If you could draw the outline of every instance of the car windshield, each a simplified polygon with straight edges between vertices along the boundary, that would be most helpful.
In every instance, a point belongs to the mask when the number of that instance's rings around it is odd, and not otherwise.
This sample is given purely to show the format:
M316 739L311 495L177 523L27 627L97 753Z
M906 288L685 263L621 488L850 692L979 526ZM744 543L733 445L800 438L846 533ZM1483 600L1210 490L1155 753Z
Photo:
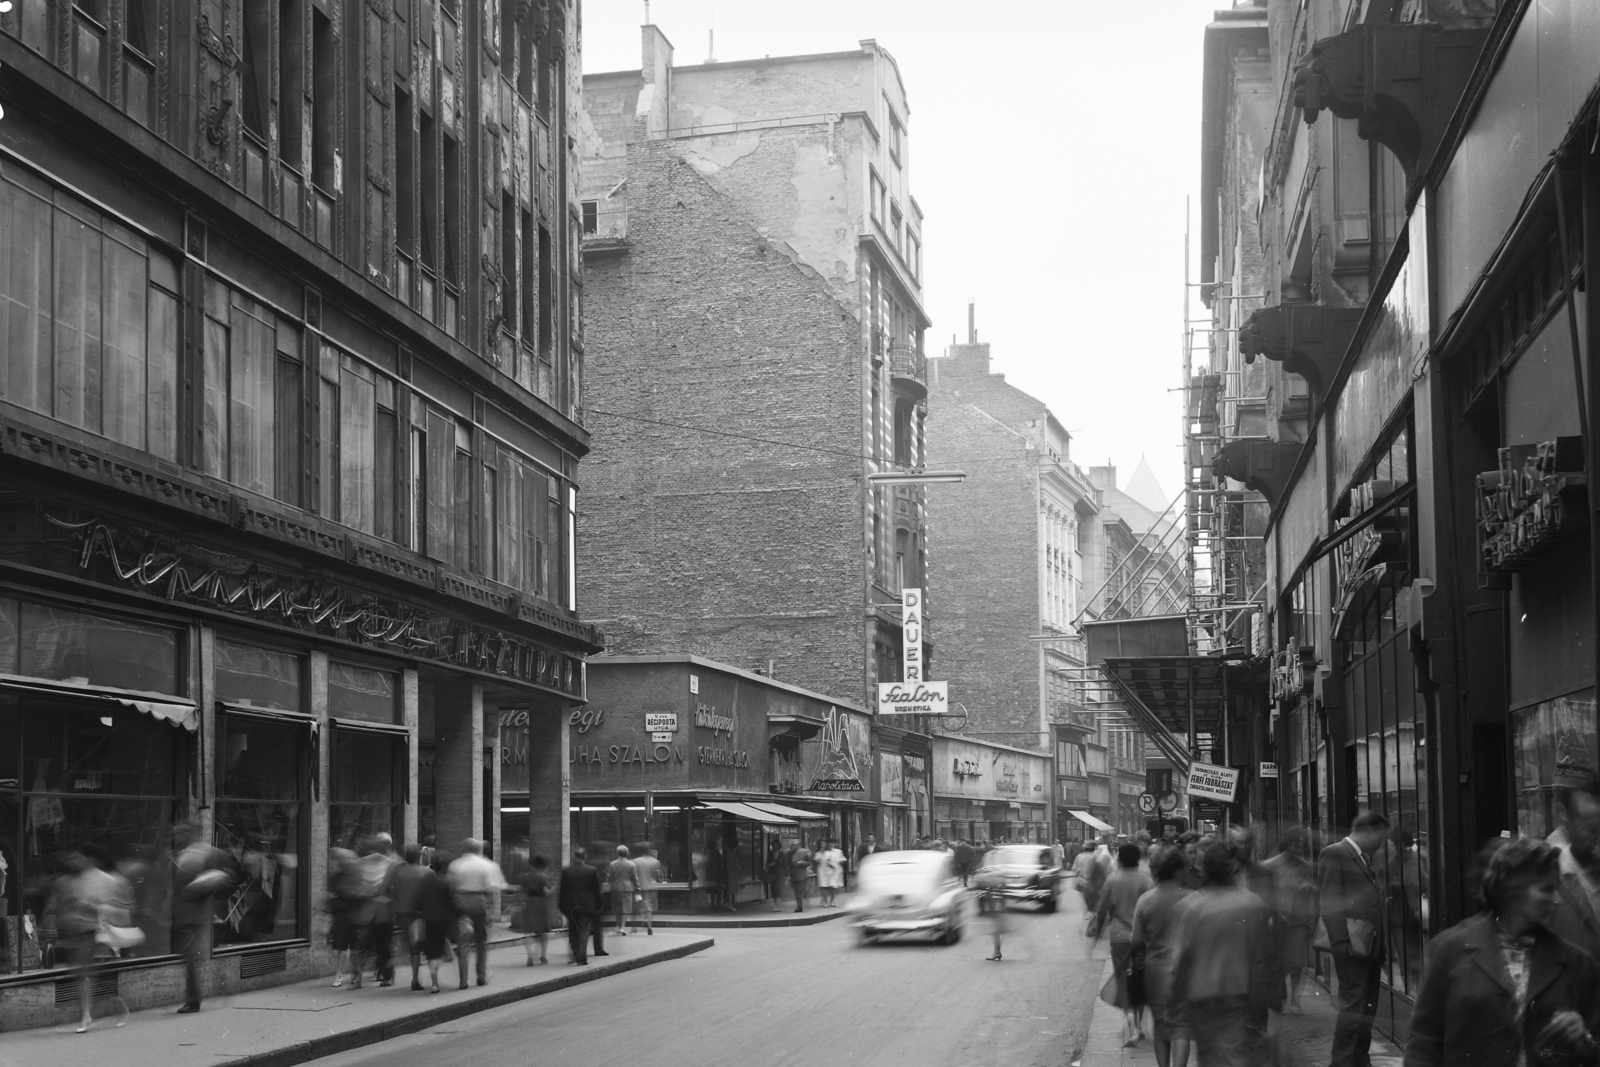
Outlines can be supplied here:
M985 865L992 866L1053 866L1053 852L1048 849L1006 847L993 849L985 858Z

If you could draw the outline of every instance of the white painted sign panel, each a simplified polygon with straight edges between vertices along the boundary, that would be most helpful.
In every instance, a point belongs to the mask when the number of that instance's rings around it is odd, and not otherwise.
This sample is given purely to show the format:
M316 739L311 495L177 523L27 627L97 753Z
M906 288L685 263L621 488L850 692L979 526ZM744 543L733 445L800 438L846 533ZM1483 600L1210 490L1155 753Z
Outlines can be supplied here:
M1259 776L1263 779L1277 779L1279 775L1278 765L1274 762L1260 762Z
M921 588L907 588L902 591L903 679L907 682L919 682L923 680L922 635L923 600Z
M879 683L877 711L880 715L922 714L927 715L943 715L949 713L948 681L907 681L902 682Z
M1186 790L1187 796L1230 803L1234 800L1239 774L1236 769L1197 762L1191 762Z
M644 718L645 731L653 732L675 732L677 728L677 714L673 712L646 712Z

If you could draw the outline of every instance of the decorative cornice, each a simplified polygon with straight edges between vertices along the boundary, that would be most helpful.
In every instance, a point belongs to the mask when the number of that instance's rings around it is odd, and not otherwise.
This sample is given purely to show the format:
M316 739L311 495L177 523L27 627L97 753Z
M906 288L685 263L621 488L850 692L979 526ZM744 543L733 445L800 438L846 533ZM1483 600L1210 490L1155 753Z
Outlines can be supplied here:
M1482 29L1447 30L1435 23L1364 23L1336 36L1316 41L1294 73L1294 105L1302 110L1308 125L1325 109L1342 119L1356 119L1359 136L1390 148L1405 170L1408 186L1414 184L1427 167L1449 123L1490 32Z
M1249 364L1259 355L1282 363L1287 371L1304 377L1320 405L1343 359L1363 315L1363 307L1350 308L1308 304L1283 304L1255 310L1240 330L1238 335L1239 349Z

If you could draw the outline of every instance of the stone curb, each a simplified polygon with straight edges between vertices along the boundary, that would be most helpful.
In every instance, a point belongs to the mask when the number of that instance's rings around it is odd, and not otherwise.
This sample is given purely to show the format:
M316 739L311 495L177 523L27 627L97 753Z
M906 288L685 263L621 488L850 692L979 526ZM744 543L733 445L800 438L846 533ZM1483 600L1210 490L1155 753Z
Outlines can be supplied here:
M655 918L654 926L675 929L754 929L768 927L790 927L815 925L847 916L852 913L844 909L831 910L811 912L788 917L765 919L731 917L721 918L691 919L687 918L673 919ZM613 927L608 927L607 936L614 936ZM635 936L636 931L628 936Z
M237 1067L287 1067L414 1033L467 1016L664 961L681 958L714 946L714 939L706 938L654 953L650 956L592 965L558 977L504 989L474 999L440 1004L395 1019L369 1024L269 1051L229 1059L228 1063Z

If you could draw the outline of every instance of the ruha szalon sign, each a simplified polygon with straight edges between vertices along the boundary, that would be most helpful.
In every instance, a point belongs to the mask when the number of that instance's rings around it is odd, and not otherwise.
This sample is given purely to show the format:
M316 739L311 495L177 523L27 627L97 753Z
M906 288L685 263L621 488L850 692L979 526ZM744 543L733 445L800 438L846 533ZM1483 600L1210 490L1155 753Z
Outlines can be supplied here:
M942 715L949 713L948 683L944 681L928 681L923 678L924 667L922 631L923 601L921 588L907 588L902 591L902 621L903 643L902 657L904 680L900 682L879 682L878 688L877 712L881 715L927 714Z

